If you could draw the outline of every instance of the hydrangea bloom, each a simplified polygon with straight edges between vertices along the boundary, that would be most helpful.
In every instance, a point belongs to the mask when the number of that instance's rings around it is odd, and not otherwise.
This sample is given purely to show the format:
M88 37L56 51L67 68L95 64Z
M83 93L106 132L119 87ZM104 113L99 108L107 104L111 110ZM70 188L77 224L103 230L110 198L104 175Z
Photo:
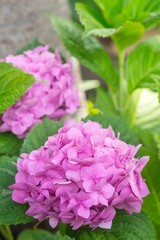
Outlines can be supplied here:
M60 57L58 53L52 53L48 51L48 47L40 46L32 50L27 51L20 55L15 56L11 55L5 58L4 61L18 67L28 73L32 74L35 78L38 81L32 85L25 94L25 95L18 100L15 105L11 106L3 115L1 119L2 123L0 127L0 132L12 131L16 135L21 138L25 137L26 133L36 124L41 121L42 116L46 116L52 119L58 119L67 114L72 114L76 111L79 104L79 100L77 92L73 85L74 83L74 77L73 79L71 64L67 63L63 64Z
M140 146L136 147L132 145L127 144L116 137L111 127L105 129L98 123L90 121L85 123L83 122L74 123L68 120L56 135L49 137L47 142L40 148L28 154L23 153L17 163L18 169L16 176L16 183L11 186L13 190L12 199L19 203L29 203L29 209L25 213L41 221L49 217L50 226L55 227L60 222L70 224L75 230L82 225L88 225L92 228L100 227L103 228L110 228L117 209L124 209L130 214L134 212L140 212L143 199L149 192L144 180L142 179L141 172L148 161L148 157L144 157L137 159L135 155Z

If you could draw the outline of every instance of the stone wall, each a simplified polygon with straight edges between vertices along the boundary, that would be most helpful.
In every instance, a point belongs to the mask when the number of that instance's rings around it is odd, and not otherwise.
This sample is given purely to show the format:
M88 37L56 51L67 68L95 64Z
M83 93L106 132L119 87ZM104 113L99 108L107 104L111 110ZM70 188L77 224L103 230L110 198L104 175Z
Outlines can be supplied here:
M28 43L31 42L34 37L37 37L39 41L44 42L42 43L48 44L55 48L62 50L63 48L50 22L48 15L50 13L60 16L69 17L70 14L68 6L67 0L0 0L0 58L12 53L14 53L19 49L24 46Z

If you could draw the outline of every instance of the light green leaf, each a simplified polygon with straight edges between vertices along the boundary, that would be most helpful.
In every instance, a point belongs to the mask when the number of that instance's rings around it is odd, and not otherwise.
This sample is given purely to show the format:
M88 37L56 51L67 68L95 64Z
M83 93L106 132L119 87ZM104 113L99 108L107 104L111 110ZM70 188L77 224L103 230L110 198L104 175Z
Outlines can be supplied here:
M146 0L145 8L144 8L146 12L150 13L149 14L148 18L144 19L143 22L144 26L148 29L150 29L156 27L159 23L160 25L160 7L159 0L149 1Z
M12 191L8 190L0 190L0 224L6 224L10 225L12 224L17 225L15 224L25 223L29 222L33 220L32 218L24 214L27 210L28 206L25 204L18 204L13 202L11 195Z
M26 91L34 82L35 81L33 76L29 74L25 73L19 69L14 67L10 64L3 62L1 62L0 65L0 113L2 113L8 108L16 102Z
M109 56L105 50L101 45L94 37L90 36L84 39L82 39L83 33L83 31L79 25L62 18L55 17L51 17L52 25L53 23L54 27L62 41L65 46L70 53L79 60L81 64L85 66L98 75L103 79L106 80L111 90L116 91L118 83L118 74Z
M9 186L14 183L15 175L17 171L16 168L15 163L17 160L17 158L16 157L10 158L6 156L2 156L4 157L0 157L0 187L6 189L8 189L8 185Z
M136 89L137 88L150 88L156 90L157 88L156 81L154 80L159 80L160 68L160 36L156 36L147 40L142 43L141 43L129 54L126 65L126 76L128 84L128 89L130 93Z
M59 128L62 127L62 123L60 122L55 121L45 118L42 123L37 124L35 127L33 127L31 131L30 131L25 139L21 149L21 153L30 153L31 151L36 149L42 146L47 141L48 137L52 135L57 134Z
M95 107L96 107L100 110L105 114L108 113L112 114L116 114L116 110L114 105L113 100L111 97L110 92L106 90L101 87L99 87L96 91L96 96Z
M138 22L129 21L125 22L123 26L119 28L119 30L113 35L113 39L117 46L120 51L131 45L140 39L143 35L145 30L144 26L140 23Z
M119 211L119 212L113 221L113 224L111 229L110 230L102 229L96 229L93 231L88 230L84 228L75 232L76 239L79 240L141 240L156 240L155 232L151 221L145 214L137 214L129 215L123 211Z
M18 155L23 141L22 140L17 138L16 136L11 133L7 132L8 133L1 133L0 136L0 155Z
M85 35L85 36L94 35L98 37L107 38L105 37L110 37L118 31L118 29L112 28L98 28L100 29L95 29L88 31Z
M107 23L97 11L96 13L95 9L92 9L89 5L81 3L77 3L76 6L76 10L79 16L81 24L84 26L85 30L84 36L86 37L90 35L94 35L100 37L107 37L112 36L116 31L117 33L117 29L113 28L109 28L108 24Z
M60 236L62 235L55 233L57 234L54 234L48 231L40 229L30 230L32 229L27 229L20 233L19 237L18 235L18 240L71 240L71 238L67 236Z
M129 21L127 20L122 26L120 25L116 28L109 28L109 27L105 21L106 20L101 19L98 14L93 11L87 4L77 3L76 5L76 9L79 15L80 19L80 21L85 28L85 36L87 36L91 34L95 35L99 37L107 37L112 36L119 50L123 50L125 48L129 46L141 38L141 37L144 33L145 29L143 25L141 23L137 22Z
M92 8L88 5L83 3L79 3L79 1L76 5L76 10L79 16L81 24L84 25L85 29L87 32L96 28L103 28L108 27L108 25L99 12Z
M114 20L117 15L122 12L124 5L124 0L120 0L108 1L104 0L98 1L100 0L94 0L94 2L98 5L102 12L102 13L106 20L109 24L109 25L113 27L114 25ZM119 27L121 24L122 23L119 23Z
M98 1L100 0L94 0L94 2L98 5L102 12L102 14L105 18L110 27L114 27L116 28L122 25L127 21L133 21L138 22L144 25L146 29L150 29L154 27L160 23L160 7L159 0L150 1L146 0L120 0L108 1L104 0Z

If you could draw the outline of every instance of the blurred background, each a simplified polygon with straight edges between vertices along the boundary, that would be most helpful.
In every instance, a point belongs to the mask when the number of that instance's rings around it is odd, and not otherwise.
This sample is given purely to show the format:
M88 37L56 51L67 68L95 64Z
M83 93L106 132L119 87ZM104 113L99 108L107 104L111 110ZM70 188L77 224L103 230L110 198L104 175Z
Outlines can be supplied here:
M0 58L12 53L14 53L19 49L23 47L30 42L36 37L37 37L39 41L45 44L49 44L50 46L58 48L59 50L63 50L63 48L50 22L49 17L49 12L59 16L67 17L71 16L69 6L67 0L6 0L0 0Z

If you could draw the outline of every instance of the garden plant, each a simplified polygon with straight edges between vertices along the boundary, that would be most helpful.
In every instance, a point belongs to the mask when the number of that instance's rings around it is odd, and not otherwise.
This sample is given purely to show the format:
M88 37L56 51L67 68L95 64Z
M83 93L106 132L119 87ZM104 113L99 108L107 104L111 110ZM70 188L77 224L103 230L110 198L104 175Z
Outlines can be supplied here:
M160 240L160 234L160 122L160 35L149 36L145 34L160 24L160 7L159 0L96 0L70 1L75 6L76 22L50 15L50 19L57 33L68 51L83 65L101 78L100 82L101 86L91 91L89 98L92 102L87 116L78 121L73 119L79 108L84 107L80 99L80 90L76 88L76 77L73 73L73 67L70 60L65 59L63 55L36 40L19 51L0 60L0 228L0 238L7 240L69 240L73 239L78 240ZM105 48L105 38L110 38L116 50L116 59L112 58ZM19 224L23 224L23 230L15 234L15 227ZM44 223L48 224L45 230Z

